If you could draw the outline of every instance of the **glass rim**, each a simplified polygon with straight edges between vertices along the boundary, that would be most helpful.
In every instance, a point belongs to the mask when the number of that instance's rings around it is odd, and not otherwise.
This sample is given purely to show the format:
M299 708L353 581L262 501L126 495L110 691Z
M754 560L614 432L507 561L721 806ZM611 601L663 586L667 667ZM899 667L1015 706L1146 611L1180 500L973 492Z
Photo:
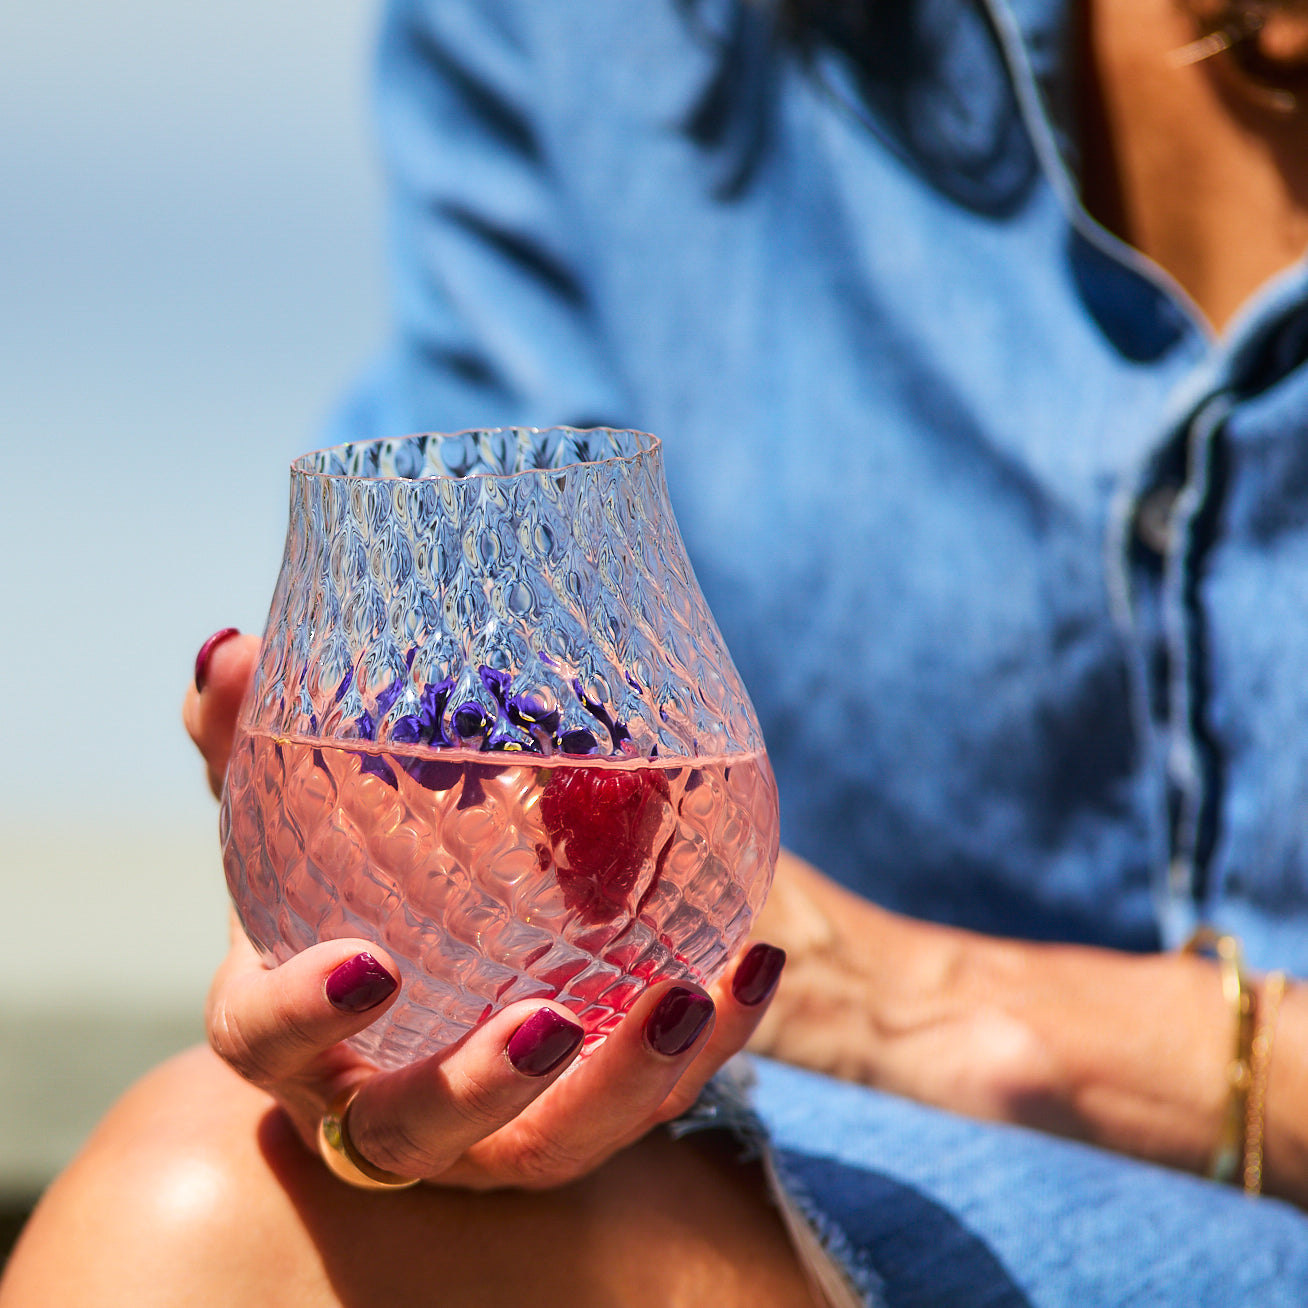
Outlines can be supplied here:
M636 428L605 426L580 427L567 424L548 424L544 426L510 425L465 428L452 431L430 430L344 442L319 447L296 456L289 465L292 477L367 484L441 482L469 482L481 478L506 479L562 473L567 470L633 462L662 450L662 438ZM336 451L354 451L387 444L399 445L426 438L456 439L460 437L497 435L509 432L537 435L555 432L575 434L604 433L615 436L637 437L638 447L630 452L596 459L578 459L546 467L524 468L512 472L432 473L419 477L326 471L308 464Z

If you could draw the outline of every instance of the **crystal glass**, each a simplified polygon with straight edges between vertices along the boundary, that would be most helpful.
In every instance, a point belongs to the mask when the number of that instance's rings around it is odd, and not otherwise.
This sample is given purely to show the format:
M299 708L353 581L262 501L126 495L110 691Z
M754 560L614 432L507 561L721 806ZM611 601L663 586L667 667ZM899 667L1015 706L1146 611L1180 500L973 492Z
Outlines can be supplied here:
M647 983L672 976L710 981L743 938L769 887L778 847L777 795L754 713L691 570L668 500L659 441L632 431L549 428L418 435L320 450L292 464L288 538L255 676L239 718L220 814L227 884L244 929L266 960L279 962L321 939L362 936L386 948L403 974L401 999L354 1042L377 1065L395 1067L444 1047L501 1006L526 997L553 996L575 1013L592 1045L610 1031Z

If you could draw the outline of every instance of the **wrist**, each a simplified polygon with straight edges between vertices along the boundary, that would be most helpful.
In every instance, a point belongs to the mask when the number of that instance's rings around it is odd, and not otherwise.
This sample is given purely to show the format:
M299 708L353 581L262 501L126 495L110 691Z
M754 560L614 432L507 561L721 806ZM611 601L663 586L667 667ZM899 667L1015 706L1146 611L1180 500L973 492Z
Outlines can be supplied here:
M1014 956L1022 961L1007 981L1008 1001L1027 1026L1042 1057L1012 1079L1010 1120L1194 1172L1206 1171L1229 1108L1227 1076L1232 1047L1230 1010L1217 968L1206 960L1178 953L1136 955L1090 947L1036 944L1015 946Z
M775 1001L749 1046L756 1052L951 1109L989 1118L1021 1121L1032 1104L1052 1094L1050 1057L1022 1005L1028 989L1028 956L1024 945L899 916L856 896L784 851L773 889L758 926L760 933L787 949L787 968Z

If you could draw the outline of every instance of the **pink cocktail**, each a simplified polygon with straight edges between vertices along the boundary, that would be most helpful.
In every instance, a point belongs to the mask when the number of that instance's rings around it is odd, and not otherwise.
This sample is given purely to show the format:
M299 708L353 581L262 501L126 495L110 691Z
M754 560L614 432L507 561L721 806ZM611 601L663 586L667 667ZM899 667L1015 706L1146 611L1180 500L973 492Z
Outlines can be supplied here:
M229 882L248 932L279 962L317 940L359 935L386 948L403 972L402 998L393 1009L356 1039L357 1046L381 1066L396 1066L450 1043L501 1005L529 997L555 997L575 1012L593 1040L609 1032L644 986L656 979L685 976L704 981L719 973L760 907L777 850L777 806L770 770L762 755L651 764L427 752L368 751L244 732L233 750L223 835Z
M448 1045L499 1007L522 998L554 996L577 1014L592 1046L610 1031L645 985L666 976L711 981L745 935L769 887L778 845L777 795L754 713L695 580L668 503L659 442L638 432L550 428L420 435L319 451L294 462L286 550L253 682L241 712L221 810L223 854L232 900L250 940L272 962L326 939L361 937L387 950L403 974L400 999L355 1041L379 1065L396 1066Z

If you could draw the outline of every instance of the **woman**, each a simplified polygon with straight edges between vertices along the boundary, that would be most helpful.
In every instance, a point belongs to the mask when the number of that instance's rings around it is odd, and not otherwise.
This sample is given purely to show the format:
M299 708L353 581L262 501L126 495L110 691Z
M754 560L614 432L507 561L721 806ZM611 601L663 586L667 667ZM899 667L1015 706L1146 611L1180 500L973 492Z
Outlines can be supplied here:
M282 1295L292 1302L770 1302L1013 1303L1302 1302L1308 1272L1308 1048L1308 956L1303 741L1308 722L1302 496L1308 433L1308 99L1308 15L1300 5L1199 0L927 0L881 3L557 5L394 2L383 37L382 121L391 175L398 281L396 342L341 422L346 436L515 422L620 422L664 436L674 501L700 578L758 708L781 789L786 856L760 933L789 952L785 981L756 1031L779 955L756 952L712 997L676 999L688 1044L661 1056L644 1031L667 995L648 995L611 1051L537 1097L503 1061L529 1014L497 1018L448 1063L375 1078L335 1045L381 1007L343 1015L329 1001L337 968L384 991L388 963L351 963L362 942L333 943L265 974L238 940L213 992L213 1046L257 1091L201 1052L154 1075L118 1109L33 1220L0 1302L77 1301L83 1275L145 1303ZM653 1134L749 1036L762 1054L749 1095L769 1138L765 1175L707 1135ZM217 780L251 652L233 638L210 650L187 720ZM381 1197L335 1185L284 1126L310 1141L341 1089L353 1085L351 1165L432 1184ZM1248 1204L1205 1172L1290 1201ZM75 1232L88 1251L85 1274L57 1257ZM1223 958L1180 946L1207 922ZM146 1274L133 1276L142 1229L156 1232Z

